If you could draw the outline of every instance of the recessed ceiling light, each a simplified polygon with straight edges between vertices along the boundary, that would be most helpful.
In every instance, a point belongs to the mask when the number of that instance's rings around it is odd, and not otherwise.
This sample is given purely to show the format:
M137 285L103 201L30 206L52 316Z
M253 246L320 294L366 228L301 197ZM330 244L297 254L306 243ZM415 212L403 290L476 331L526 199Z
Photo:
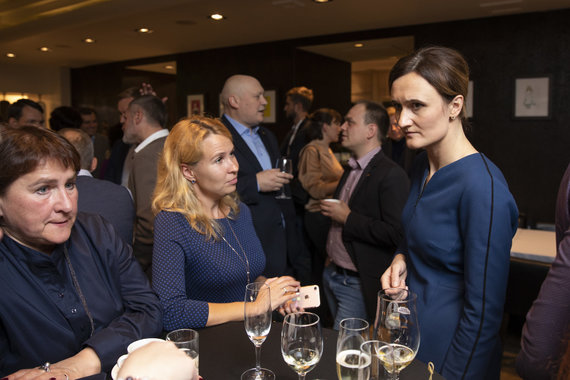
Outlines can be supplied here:
M152 33L153 31L152 29L144 27L142 27L135 30L135 31L139 33L146 34Z
M14 58L17 56L13 53L8 53L5 55L9 58Z
M173 70L174 68L174 66L172 65L167 65L163 67L168 70Z
M225 18L222 14L216 13L209 15L210 18L216 21L219 21L225 19Z
M332 2L332 0L313 0L313 2L318 3L325 3Z
M96 40L92 38L88 37L87 37L82 40L84 43L91 44L96 42Z
M50 50L49 48L44 46L45 47L40 47L39 50L43 52L49 52Z
M356 43L355 42L354 47L359 48L363 47L365 45L362 43Z

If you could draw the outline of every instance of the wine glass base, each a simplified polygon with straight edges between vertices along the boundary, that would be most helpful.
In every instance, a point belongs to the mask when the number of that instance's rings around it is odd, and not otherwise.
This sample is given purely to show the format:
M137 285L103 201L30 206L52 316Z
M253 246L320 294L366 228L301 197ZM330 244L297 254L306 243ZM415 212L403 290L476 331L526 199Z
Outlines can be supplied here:
M259 370L258 372L256 368L252 368L247 370L241 375L241 380L275 380L275 375L271 370L263 368L260 368L260 372Z

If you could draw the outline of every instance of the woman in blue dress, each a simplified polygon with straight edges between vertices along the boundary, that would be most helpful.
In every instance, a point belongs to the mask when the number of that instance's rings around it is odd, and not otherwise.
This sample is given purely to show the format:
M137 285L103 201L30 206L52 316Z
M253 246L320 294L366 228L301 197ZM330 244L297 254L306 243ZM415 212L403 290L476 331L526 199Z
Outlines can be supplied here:
M383 288L407 286L418 295L417 304L421 336L421 346L417 357L424 362L433 362L437 371L448 379L499 379L500 372L501 344L499 336L508 277L511 242L516 231L518 214L516 205L501 172L490 160L471 145L464 132L467 123L465 109L469 75L468 65L458 51L441 47L432 47L419 50L399 60L390 72L389 83L400 126L405 133L407 146L412 149L424 149L425 153L419 156L412 171L412 185L402 218L406 239L398 249L391 265L381 278Z
M300 283L290 276L268 279L262 276L265 266L265 256L254 228L250 212L247 206L238 200L236 190L238 166L230 133L220 121L210 118L194 116L176 124L166 140L163 152L159 161L157 182L152 206L156 214L154 229L153 264L153 286L159 297L163 307L163 323L166 330L185 328L199 328L244 319L243 303L246 283L264 280L270 287L273 310L294 297Z

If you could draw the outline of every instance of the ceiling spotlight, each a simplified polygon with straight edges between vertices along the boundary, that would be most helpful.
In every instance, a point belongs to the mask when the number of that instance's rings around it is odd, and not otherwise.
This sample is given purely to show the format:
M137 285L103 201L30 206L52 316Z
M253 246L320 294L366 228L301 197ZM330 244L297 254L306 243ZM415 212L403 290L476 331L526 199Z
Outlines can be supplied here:
M39 50L43 52L49 52L50 50L49 48L44 46L45 47L40 47Z
M209 17L213 20L218 21L225 19L225 18L222 14L216 13L215 14L211 14Z
M152 33L153 31L152 29L144 27L142 27L135 30L135 31L139 33L146 34Z
M363 47L365 45L362 43L356 43L355 42L354 47L359 48Z
M325 3L332 2L332 0L313 0L313 2L318 3Z
M90 44L95 43L96 41L95 39L88 37L85 38L81 41L88 44Z
M174 66L172 65L167 65L163 67L168 70L173 70L174 68Z
M8 53L5 55L9 58L14 58L17 56L13 53Z

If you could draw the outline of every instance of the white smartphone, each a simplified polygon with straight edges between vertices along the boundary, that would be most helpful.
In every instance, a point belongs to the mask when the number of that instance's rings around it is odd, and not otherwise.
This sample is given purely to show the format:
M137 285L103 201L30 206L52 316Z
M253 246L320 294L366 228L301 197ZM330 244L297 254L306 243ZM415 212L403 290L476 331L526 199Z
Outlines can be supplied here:
M314 308L320 306L320 300L319 285L311 285L309 286L304 286L299 289L299 295L296 302L298 307L305 309Z

